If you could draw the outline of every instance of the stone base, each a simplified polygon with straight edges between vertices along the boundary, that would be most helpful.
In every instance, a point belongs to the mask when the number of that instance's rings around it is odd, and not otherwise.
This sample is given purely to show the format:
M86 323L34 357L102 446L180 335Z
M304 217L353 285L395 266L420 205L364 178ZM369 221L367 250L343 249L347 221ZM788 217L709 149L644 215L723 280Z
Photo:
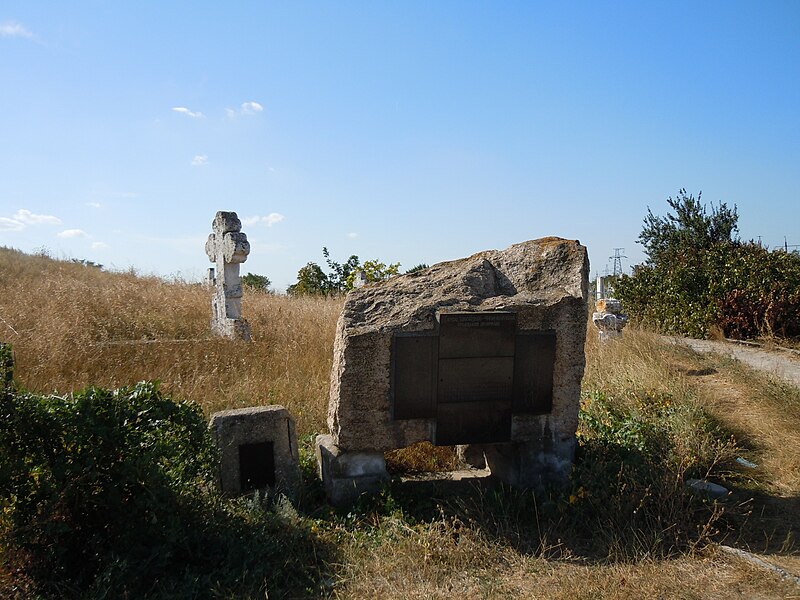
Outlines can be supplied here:
M461 462L466 464L475 469L486 469L486 460L484 454L483 447L479 445L457 445L456 448L457 457Z
M218 336L230 339L240 339L244 341L251 341L251 335L249 323L243 319L227 319L223 320L212 320L211 325L212 332Z
M619 339L623 338L623 331L608 330L604 330L600 329L599 332L599 339L602 343L610 340Z
M319 476L324 484L328 502L334 506L341 507L354 503L361 494L376 492L390 479L387 471L383 453L379 452L372 453L360 452L347 453L341 451L334 443L331 435L318 435L315 442Z
M481 448L492 477L512 486L531 489L540 488L549 484L562 484L567 482L572 468L572 456L566 456L561 459L554 452L544 453L539 443L522 443L490 444L470 447L474 453Z

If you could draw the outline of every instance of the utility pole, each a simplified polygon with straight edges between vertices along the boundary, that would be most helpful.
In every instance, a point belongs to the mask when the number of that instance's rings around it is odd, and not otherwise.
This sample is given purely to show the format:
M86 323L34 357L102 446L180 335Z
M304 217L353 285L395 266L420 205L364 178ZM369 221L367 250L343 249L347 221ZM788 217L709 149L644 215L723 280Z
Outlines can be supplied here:
M784 236L784 251L788 253L790 248L791 249L800 248L800 245L794 244L796 245L790 245L787 240L787 236Z
M613 276L618 277L623 274L622 265L622 258L629 258L624 255L624 248L614 248L614 256L609 257L609 261L613 259Z

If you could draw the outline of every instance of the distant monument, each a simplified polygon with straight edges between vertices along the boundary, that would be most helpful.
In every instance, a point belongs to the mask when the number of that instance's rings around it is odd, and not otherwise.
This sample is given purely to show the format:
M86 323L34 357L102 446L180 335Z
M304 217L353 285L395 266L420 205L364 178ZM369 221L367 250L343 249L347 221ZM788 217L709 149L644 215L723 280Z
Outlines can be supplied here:
M623 337L623 331L629 320L628 316L622 313L622 304L620 300L611 298L603 298L596 301L596 310L593 314L592 319L593 323L599 332L599 339L602 342Z
M240 277L240 263L245 262L251 249L246 234L241 232L241 223L235 212L218 211L212 223L213 232L209 236L204 249L211 262L216 262L215 291L212 300L212 308L213 312L211 324L212 332L220 336L232 339L242 339L249 342L251 338L249 324L242 318L241 309L242 287Z
M354 288L358 288L362 287L368 283L366 271L360 269L355 271L354 275L353 286Z

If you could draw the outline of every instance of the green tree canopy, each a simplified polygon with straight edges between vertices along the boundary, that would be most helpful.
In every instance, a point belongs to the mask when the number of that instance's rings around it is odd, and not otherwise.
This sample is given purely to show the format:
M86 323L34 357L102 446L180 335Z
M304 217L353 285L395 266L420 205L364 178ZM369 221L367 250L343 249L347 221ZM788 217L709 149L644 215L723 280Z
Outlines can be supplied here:
M313 295L328 295L331 290L330 281L319 265L313 262L309 262L298 271L298 282L287 287L287 293L294 296Z
M345 285L345 289L349 290L353 289L356 275L359 270L365 273L367 282L370 283L384 280L399 274L400 263L396 263L387 265L376 259L366 261L351 272L346 281Z
M271 281L267 276L250 273L249 272L241 278L243 286L255 291L268 291L271 285Z
M800 255L779 250L771 251L752 241L744 243L735 238L738 216L736 206L731 209L723 203L709 209L682 189L676 198L667 200L674 213L656 217L649 208L639 240L644 245L648 255L648 262L636 269L634 277L622 276L614 285L615 292L634 318L664 332L701 337L707 336L713 326L729 337L743 338L763 335L800 336Z
M738 230L738 214L735 205L731 210L721 201L717 207L711 204L709 213L708 209L701 201L702 192L698 193L697 198L687 193L685 189L680 189L676 198L668 197L667 202L674 212L663 217L654 215L648 206L648 214L644 220L644 226L637 241L643 245L648 258L648 264L655 265L687 251L697 252L707 250L716 244L736 241L733 236Z
M376 259L367 261L362 266L358 256L352 255L343 263L336 262L331 258L327 247L323 247L323 255L330 270L327 275L317 263L310 262L298 271L298 282L287 288L287 294L292 295L326 295L346 292L353 289L356 272L361 270L365 271L368 282L380 281L399 273L400 263L386 264Z

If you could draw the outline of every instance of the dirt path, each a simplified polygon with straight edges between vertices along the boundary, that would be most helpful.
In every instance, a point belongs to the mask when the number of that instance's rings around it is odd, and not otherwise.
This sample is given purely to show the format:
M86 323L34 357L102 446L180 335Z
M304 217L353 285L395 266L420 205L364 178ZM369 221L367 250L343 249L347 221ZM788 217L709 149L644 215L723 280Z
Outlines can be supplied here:
M746 372L721 362L708 355L712 353L733 358L757 371L775 377L800 388L800 361L790 355L725 342L664 337L668 343L687 347L703 355L695 360L685 356L683 361L676 355L682 370L690 376L706 409L734 433L758 465L751 474L769 494L757 494L753 505L754 517L748 528L749 534L733 544L759 554L762 559L787 571L795 577L800 576L800 555L793 540L800 529L800 459L797 400L800 396L770 384L768 378L752 379Z
M701 340L673 337L666 337L673 343L683 344L698 352L713 352L730 356L756 369L771 373L795 385L800 386L800 361L791 356L768 351L757 348L744 346L722 341Z

